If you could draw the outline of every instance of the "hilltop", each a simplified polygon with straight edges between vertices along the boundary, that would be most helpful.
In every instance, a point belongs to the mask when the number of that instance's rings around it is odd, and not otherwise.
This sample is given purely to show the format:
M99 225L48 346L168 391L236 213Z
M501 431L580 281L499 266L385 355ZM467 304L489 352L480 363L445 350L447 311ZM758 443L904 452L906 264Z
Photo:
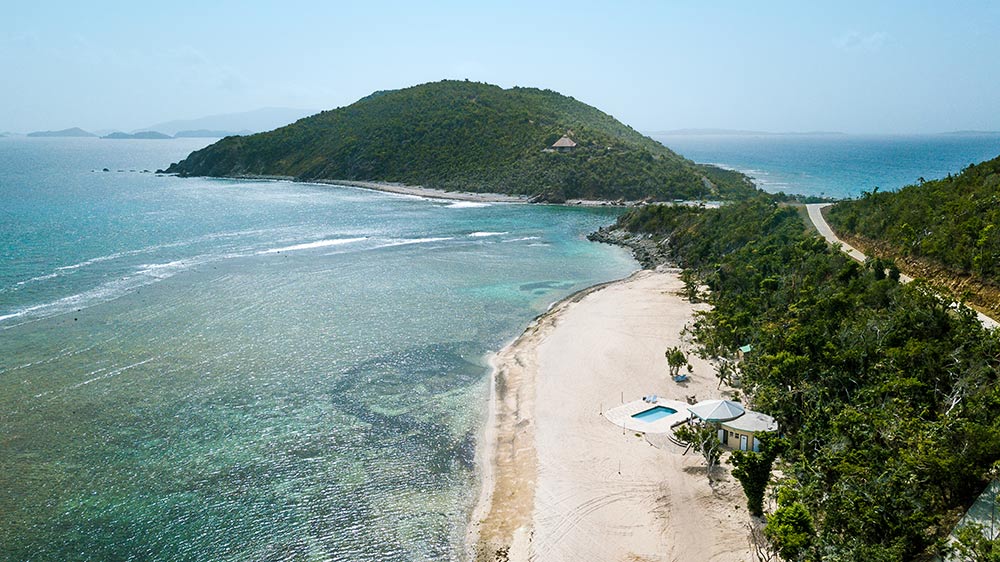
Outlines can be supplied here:
M274 131L243 137L229 137L194 153L165 171L185 176L244 177L260 176L289 177L300 180L357 180L397 182L447 190L490 192L536 196L539 200L562 201L569 198L606 199L742 198L756 191L751 182L742 174L693 163L595 108L551 90L517 87L508 89L468 81L441 81L398 90L376 92L350 105L308 117ZM564 147L552 147L565 135Z
M972 294L972 302L995 312L1000 312L1000 213L1000 156L991 160L967 167L959 174L932 181L919 181L896 192L866 192L857 200L841 202L828 210L827 217L831 225L849 241L877 256L902 258L905 267L916 276L932 279L936 284L949 286L957 295L969 290Z
M77 127L56 131L38 131L29 133L25 136L32 137L94 137L98 136L94 134L81 129Z

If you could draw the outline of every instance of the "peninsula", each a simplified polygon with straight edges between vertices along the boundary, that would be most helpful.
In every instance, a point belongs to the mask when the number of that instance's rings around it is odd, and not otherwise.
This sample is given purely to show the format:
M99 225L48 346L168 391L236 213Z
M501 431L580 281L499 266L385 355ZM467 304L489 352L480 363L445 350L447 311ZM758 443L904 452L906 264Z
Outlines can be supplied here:
M236 177L284 177L302 181L345 180L400 183L450 191L488 192L526 196L536 201L563 202L569 199L638 200L709 199L743 199L757 191L744 174L691 162L598 109L553 91L518 87L507 89L487 84L464 81L441 81L398 90L376 92L348 106L320 113L275 130L244 137L225 138L168 167L164 172L187 176Z

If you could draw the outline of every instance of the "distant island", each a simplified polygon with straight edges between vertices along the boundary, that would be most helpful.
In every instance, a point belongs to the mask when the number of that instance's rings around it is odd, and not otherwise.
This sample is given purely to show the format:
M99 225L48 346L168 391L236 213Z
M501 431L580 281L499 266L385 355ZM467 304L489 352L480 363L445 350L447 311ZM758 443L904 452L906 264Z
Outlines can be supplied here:
M940 134L944 135L967 136L974 136L985 135L987 136L1000 135L1000 131L978 130L960 130L958 131L951 131Z
M29 133L25 136L32 137L94 137L98 136L94 134L81 129L77 127L56 131L38 131Z
M132 134L117 132L100 137L103 139L171 139L174 137L155 131L143 131Z
M240 136L252 134L254 132L249 130L233 131L200 129L196 130L187 130L179 131L172 136L175 138L222 138L230 136Z
M347 180L394 182L453 191L489 192L530 196L536 201L561 202L570 199L634 200L710 199L740 199L757 192L750 179L738 172L693 163L595 108L551 90L518 87L507 89L487 84L465 81L441 81L398 90L376 92L348 106L320 113L278 129L249 136L225 138L168 167L165 172L186 176L291 178L304 181Z
M845 135L845 133L828 131L782 132L775 132L744 130L737 130L710 128L685 128L672 130L650 132L646 134L653 136L836 136Z
M315 114L316 110L275 107L266 107L254 110L225 114L212 115L198 118L166 121L148 125L139 130L150 130L159 131L175 137L190 137L195 136L186 133L206 131L227 133L218 136L223 137L238 134L242 135L272 130L296 121L304 117Z

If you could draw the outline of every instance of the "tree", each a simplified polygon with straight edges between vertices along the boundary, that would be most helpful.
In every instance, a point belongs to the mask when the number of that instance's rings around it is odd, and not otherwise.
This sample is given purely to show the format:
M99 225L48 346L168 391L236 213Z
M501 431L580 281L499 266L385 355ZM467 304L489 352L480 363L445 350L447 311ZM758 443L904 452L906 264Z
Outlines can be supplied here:
M804 505L796 501L779 507L768 519L764 531L765 535L777 549L782 559L789 561L808 560L815 534L812 518Z
M721 456L721 444L717 436L715 427L710 425L683 425L674 432L675 437L691 446L702 455L706 465L709 484L714 487L714 469L718 466Z
M763 516L763 501L773 463L778 454L781 447L781 439L770 434L762 433L757 438L759 442L759 452L749 451L734 451L730 460L734 467L732 473L740 482L747 497L747 506L751 515Z
M1000 459L1000 361L1000 338L984 329L972 313L955 308L924 284L896 284L890 260L862 267L805 232L799 216L770 202L750 201L682 215L636 209L630 223L653 224L640 218L662 218L661 231L677 261L702 279L710 307L697 315L692 328L694 348L702 357L716 359L744 342L754 341L753 357L739 365L742 387L755 406L781 419L786 440L784 482L800 497L780 499L778 512L769 517L768 532L785 559L882 562L923 559L939 550L956 514L967 507L967 500L980 492L990 467ZM951 231L939 248L948 251L967 238L975 244L988 224L1000 224L1000 210L994 219L956 228L947 220L931 229L914 228L920 235L937 236L940 227ZM963 204L998 210L996 189L980 198L962 195ZM957 219L964 217L961 207L949 213L914 199L912 207ZM874 222L896 215L915 227L922 222L905 217L907 207L871 215ZM1000 189L999 159L989 165L987 183ZM1000 254L1000 227L986 233L996 238L986 256Z
M732 385L733 377L737 371L734 363L726 357L720 357L717 362L716 367L716 375L719 380L717 387L718 390L724 382L729 385Z
M678 375L681 368L688 364L687 358L683 351L678 347L671 347L666 350L665 355L668 364L670 377L675 377Z
M699 280L693 272L689 270L684 270L680 275L680 279L684 284L684 289L682 290L682 294L690 303L697 303L701 301L699 287Z

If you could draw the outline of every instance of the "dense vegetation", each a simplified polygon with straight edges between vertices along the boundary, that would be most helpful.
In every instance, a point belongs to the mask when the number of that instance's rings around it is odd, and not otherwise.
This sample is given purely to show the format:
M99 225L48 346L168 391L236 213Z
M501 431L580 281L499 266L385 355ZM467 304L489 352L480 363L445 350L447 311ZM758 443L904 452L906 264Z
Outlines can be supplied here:
M1000 282L1000 166L1000 157L968 167L958 175L912 185L895 192L867 192L860 199L839 203L828 211L828 221L840 231L887 243L900 255L927 258L958 272L977 275L994 283Z
M1000 338L985 331L970 312L954 308L919 283L900 285L889 262L875 261L862 266L827 245L821 238L807 234L797 212L763 197L713 210L654 206L634 210L620 217L618 225L634 232L667 236L670 249L695 282L707 284L712 309L699 318L695 330L701 352L711 357L731 356L738 346L752 342L753 350L740 365L743 390L754 408L776 416L786 439L780 459L783 475L777 486L777 507L771 507L764 533L785 560L889 561L927 559L940 550L942 540L961 513L983 489L1000 456Z
M481 191L544 196L545 200L560 201L570 198L627 199L740 198L756 192L751 182L742 174L694 164L597 109L552 91L529 88L506 89L474 82L444 81L389 92L377 92L349 106L314 115L270 132L243 137L227 137L165 170L182 175L229 176L283 176L306 180L369 180L398 182L450 190ZM568 152L544 151L566 133L579 145Z

